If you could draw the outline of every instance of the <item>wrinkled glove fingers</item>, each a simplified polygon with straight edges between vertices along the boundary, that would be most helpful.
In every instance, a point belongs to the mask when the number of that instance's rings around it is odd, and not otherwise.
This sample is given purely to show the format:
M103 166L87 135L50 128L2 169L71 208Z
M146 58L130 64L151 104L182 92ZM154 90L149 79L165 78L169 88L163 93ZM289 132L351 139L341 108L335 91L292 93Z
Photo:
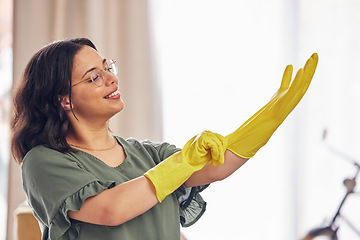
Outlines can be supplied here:
M206 131L202 134L204 134L204 140L206 140L203 144L203 148L210 152L211 154L211 160L213 165L215 166L219 164L223 164L224 162L224 155L227 145L227 139L225 139L222 135L208 131Z

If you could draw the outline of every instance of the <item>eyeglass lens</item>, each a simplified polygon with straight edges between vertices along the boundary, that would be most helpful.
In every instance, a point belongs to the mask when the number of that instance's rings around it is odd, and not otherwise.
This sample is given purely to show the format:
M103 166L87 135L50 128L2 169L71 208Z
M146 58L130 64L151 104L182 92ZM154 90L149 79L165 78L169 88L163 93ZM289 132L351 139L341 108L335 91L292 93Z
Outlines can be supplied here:
M95 85L100 86L103 84L103 78L104 80L103 72L99 69L94 69L91 73L90 78Z
M104 79L104 75L102 71L102 70L95 68L91 73L90 78L95 85L100 86L103 84ZM114 75L116 75L118 71L114 60L110 59L107 59L105 63L105 70L110 73Z
M115 75L117 75L118 71L117 67L114 60L110 59L107 59L106 62L106 67L105 65L106 71L107 71Z

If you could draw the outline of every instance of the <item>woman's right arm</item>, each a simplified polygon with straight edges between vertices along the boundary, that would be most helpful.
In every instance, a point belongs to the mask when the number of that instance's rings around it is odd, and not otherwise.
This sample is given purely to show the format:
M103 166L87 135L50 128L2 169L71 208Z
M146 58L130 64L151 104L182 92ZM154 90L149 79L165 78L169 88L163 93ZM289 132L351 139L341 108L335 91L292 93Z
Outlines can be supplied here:
M142 176L133 180L120 184L112 188L103 191L97 195L86 199L79 211L68 211L68 216L74 219L95 224L115 226L123 223L147 211L174 191L179 187L195 172L203 168L212 158L216 161L223 163L225 148L223 145L223 137L217 134L208 131L204 131L188 141L180 152L176 152L149 170Z
M86 199L79 211L68 211L68 215L70 218L89 223L101 225L116 226L126 222L150 209L158 203L154 186L146 177L143 176L118 185L112 188L107 189L96 195Z

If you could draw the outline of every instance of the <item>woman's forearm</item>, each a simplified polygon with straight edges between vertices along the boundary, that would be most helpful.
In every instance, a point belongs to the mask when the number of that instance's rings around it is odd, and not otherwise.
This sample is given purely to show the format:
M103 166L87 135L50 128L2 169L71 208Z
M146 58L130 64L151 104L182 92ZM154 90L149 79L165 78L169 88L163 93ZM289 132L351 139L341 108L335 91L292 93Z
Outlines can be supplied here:
M142 176L140 177L118 185L110 189L105 190L97 195L91 197L86 200L79 211L69 211L68 216L73 219L95 224L113 226L119 225L145 212L158 203L155 192L155 188L146 177Z
M194 173L185 183L185 187L192 187L207 184L225 179L233 173L238 169L245 163L246 163L248 159L242 158L238 156L232 152L226 149L225 154L225 159L224 164L220 165L214 166L210 162L202 169Z

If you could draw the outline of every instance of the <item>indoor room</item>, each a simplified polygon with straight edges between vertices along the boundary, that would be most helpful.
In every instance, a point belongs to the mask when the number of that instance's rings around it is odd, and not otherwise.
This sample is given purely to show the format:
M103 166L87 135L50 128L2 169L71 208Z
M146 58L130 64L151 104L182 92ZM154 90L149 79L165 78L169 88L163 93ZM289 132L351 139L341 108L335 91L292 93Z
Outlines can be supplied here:
M107 229L119 227L160 206L162 200L168 205L169 197L160 200L158 187L144 171L138 174L131 192L134 196L132 208L136 214L115 224L86 221L88 215L80 215L77 208L64 208L73 191L62 201L56 198L58 211L71 212L70 221L65 212L65 223L70 225L55 233L55 224L50 213L32 212L44 199L34 191L29 182L41 177L27 175L25 161L17 161L12 152L13 127L15 112L21 117L21 108L15 109L13 103L19 84L32 71L24 71L35 53L58 41L76 38L88 38L96 47L88 56L103 57L104 70L97 67L88 70L89 76L84 83L75 81L75 73L78 53L74 57L69 93L54 95L56 100L71 120L66 137L70 147L100 154L120 148L125 160L130 154L120 141L144 141L147 148L159 155L163 153L159 146L169 143L162 161L177 151L185 152L189 140L207 131L213 132L224 143L225 163L211 168L210 160L186 176L187 180L197 179L195 172L202 172L226 165L229 150L243 162L224 177L215 178L198 188L187 181L178 182L176 169L163 182L175 181L185 192L184 198L202 198L192 211L183 198L179 198L180 210L176 209L170 214L180 214L180 238L184 240L256 240L265 239L288 240L333 239L360 240L360 200L359 189L356 185L360 168L360 102L360 2L355 0L181 0L0 0L0 194L0 239L12 240L41 239L41 231L34 214L42 221L48 216L50 224L40 223L46 236L52 239L85 239L83 234L90 225L106 225ZM293 79L307 79L312 82L295 104L290 100L282 100L286 106L294 104L287 114L275 112L272 117L279 122L263 142L256 142L256 154L248 155L238 153L227 145L232 133L256 125L264 112L281 111L275 107L261 108L269 103L276 105L283 76ZM104 97L104 101L113 98L119 108L104 125L108 133L117 136L114 147L97 149L84 147L75 133L81 129L81 120L91 124L92 108L108 115L101 101L94 101L95 91L106 88L108 79L116 79L116 89ZM146 240L159 239L158 231L167 231L167 218L161 214L150 223L160 227ZM257 127L252 139L244 142L259 141L273 122L269 120ZM111 184L83 198L82 201L121 186L116 180ZM67 176L66 167L56 172L59 186ZM129 239L145 239L140 233L151 225L138 225L138 233ZM59 190L50 175L48 187L55 195ZM84 87L90 87L94 92L84 90L84 99L75 96ZM88 111L77 111L76 102L89 106ZM93 75L96 69L103 82L98 86ZM46 125L40 132L46 138L51 127ZM300 92L301 84L294 84L294 96ZM308 77L308 62L313 67L313 77ZM172 200L180 188L169 189ZM99 239L123 239L119 233L116 238L105 235ZM148 207L135 205L143 197ZM35 142L34 138L29 136L18 141ZM28 152L15 144L15 148L23 150L22 158L26 158ZM54 137L56 144L63 144L63 138ZM316 55L319 59L317 65L309 61ZM78 185L68 179L69 188ZM111 203L116 209L121 207L115 201ZM68 73L57 68L58 75ZM48 159L55 158L55 153L49 153ZM289 73L288 65L292 65L293 71ZM285 95L292 97L290 89ZM74 230L74 237L67 229ZM114 163L112 168L122 167ZM44 96L50 94L43 89Z

